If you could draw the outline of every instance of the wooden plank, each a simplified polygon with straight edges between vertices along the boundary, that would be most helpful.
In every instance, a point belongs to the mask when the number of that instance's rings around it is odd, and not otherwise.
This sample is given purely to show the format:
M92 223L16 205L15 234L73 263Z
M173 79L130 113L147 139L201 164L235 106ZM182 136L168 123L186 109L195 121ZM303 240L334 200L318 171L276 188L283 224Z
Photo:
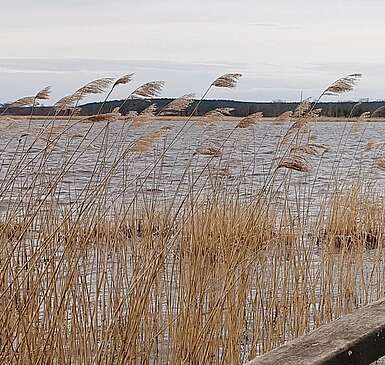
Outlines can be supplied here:
M248 365L275 365L279 364L292 365L363 365L370 364L385 355L385 298L357 310L337 320L322 326L310 333L281 346L270 352L258 357L246 364Z

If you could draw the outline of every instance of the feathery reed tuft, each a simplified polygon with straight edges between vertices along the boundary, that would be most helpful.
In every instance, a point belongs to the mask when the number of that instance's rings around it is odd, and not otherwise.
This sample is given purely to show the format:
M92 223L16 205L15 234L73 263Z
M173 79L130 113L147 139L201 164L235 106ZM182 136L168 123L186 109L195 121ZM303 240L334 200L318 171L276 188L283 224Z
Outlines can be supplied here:
M9 104L9 107L22 107L29 106L33 105L35 100L35 96L31 96L27 97L24 97L16 100Z
M285 112L284 112L275 118L276 121L281 122L282 122L286 123L290 121L290 120L293 115L293 111L287 111Z
M117 86L119 85L128 84L132 79L134 75L134 73L130 73L132 74L128 74L124 75L116 80L113 85L112 88L113 89Z
M252 126L253 126L262 119L263 115L263 113L261 112L258 112L251 114L241 119L237 125L238 128L246 128Z
M191 93L190 94L186 94L172 101L165 106L159 113L159 115L174 115L181 112L185 111L194 101L195 94Z
M98 94L104 92L113 84L114 80L113 78L100 78L102 79L97 79L90 82L86 84L77 90L73 95L77 102L78 101L79 101L90 95L93 95Z
M117 120L121 115L120 111L119 113L119 108L116 108L112 111L114 112L103 114L99 114L87 117L81 120L82 123L87 123L106 122L111 122Z
M142 136L135 140L130 147L130 151L131 150L135 152L145 152L149 151L154 144L168 131L168 129L163 127L158 130L150 133L147 135Z
M229 73L221 76L216 79L211 85L212 86L226 88L232 88L236 87L238 81L242 74L238 73Z
M347 76L343 77L339 79L334 82L323 91L322 96L334 96L347 92L352 91L354 87L358 81L362 76L362 74L358 73L356 74L351 74Z
M310 110L312 105L309 99L305 99L297 106L293 114L294 117L304 117Z
M35 100L45 100L49 99L50 94L51 90L51 87L49 86L47 87L46 87L37 93L35 97Z
M379 157L374 160L374 166L377 167L377 168L385 171L385 157Z
M155 118L155 115L157 108L156 104L151 104L140 113L132 118L132 126L135 127L136 127L151 120L153 118Z
M281 161L278 165L277 169L281 168L285 168L301 172L309 172L312 170L311 165L307 162L305 158L299 156L295 156L295 157L286 158Z
M152 98L158 96L161 92L166 82L162 81L152 81L144 84L140 86L131 94L133 97L142 98Z
M221 157L223 153L222 149L217 147L211 146L207 147L198 147L194 153L194 155L198 154L207 156L220 157Z

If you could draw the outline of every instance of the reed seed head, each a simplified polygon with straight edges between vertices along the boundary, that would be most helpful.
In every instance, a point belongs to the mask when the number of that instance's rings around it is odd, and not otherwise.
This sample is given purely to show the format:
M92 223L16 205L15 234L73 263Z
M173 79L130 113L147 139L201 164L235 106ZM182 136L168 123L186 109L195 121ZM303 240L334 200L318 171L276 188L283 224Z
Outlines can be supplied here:
M106 91L111 85L114 81L114 79L112 78L100 78L102 79L97 79L90 82L86 84L77 90L73 95L76 100L79 101L90 95L98 94Z
M28 96L30 97L25 97L18 99L15 101L9 104L9 107L19 107L32 106L35 102L35 96Z
M226 88L232 88L236 87L238 81L242 74L238 73L229 73L221 76L216 79L211 85L212 86Z
M304 158L299 156L294 156L296 157L287 158L283 159L278 165L277 169L281 168L285 168L301 172L310 172L311 170L311 166Z
M358 73L354 74L351 74L347 76L341 78L332 83L329 87L325 89L322 95L330 96L334 96L347 92L352 91L354 87L358 81L362 76L362 74Z
M240 120L237 126L239 128L246 128L252 126L253 126L262 119L263 115L263 113L261 112L256 112L245 117Z
M45 100L49 99L50 94L51 90L51 87L49 86L47 87L46 87L37 93L35 97L35 100Z
M210 147L198 147L195 152L194 155L198 154L203 155L215 157L221 157L223 153L222 149L212 146L208 146Z
M151 81L140 86L131 94L133 97L144 98L152 98L158 96L161 92L166 82L162 81Z
M130 73L132 74L128 74L124 75L116 80L112 87L112 89L119 85L128 84L132 79L134 75L134 73Z
M82 123L87 123L106 122L111 122L117 120L121 115L119 111L119 108L116 108L112 111L114 112L103 114L99 114L87 117L81 120Z
M174 100L169 103L160 111L159 115L163 115L167 114L170 115L182 112L188 108L194 101L195 94L190 93L192 94L187 94L180 97Z

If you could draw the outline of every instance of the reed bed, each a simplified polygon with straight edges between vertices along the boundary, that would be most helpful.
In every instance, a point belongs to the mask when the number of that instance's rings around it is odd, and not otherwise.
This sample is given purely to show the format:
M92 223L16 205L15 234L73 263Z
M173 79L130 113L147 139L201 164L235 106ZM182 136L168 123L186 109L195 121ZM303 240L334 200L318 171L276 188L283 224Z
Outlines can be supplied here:
M31 117L8 140L2 141L0 250L0 362L7 364L163 364L239 364L376 299L384 294L385 271L383 238L384 222L384 196L361 175L347 187L335 183L345 144L353 132L344 132L338 145L328 146L313 142L312 127L318 120L316 105L305 101L297 110L278 117L273 124L291 123L283 126L269 165L264 167L264 174L251 191L242 190L242 181L260 168L257 161L259 145L247 145L254 158L251 167L240 162L235 175L226 153L230 142L243 133L253 135L263 115L255 113L238 121L214 141L205 139L183 162L183 171L177 178L164 172L174 145L197 124L205 137L212 124L218 124L229 110L215 110L198 121L188 117L184 124L156 126L156 116L184 109L192 102L188 93L158 112L152 106L137 115L122 116L118 110L81 119L73 117L78 104L85 96L106 92L105 103L115 87L124 87L134 76L130 74L115 80L108 78L95 80L56 103L57 114L39 124ZM330 150L335 152L325 194L315 198L314 190L321 173L319 169ZM355 74L338 80L323 91L320 97L350 91L360 75ZM129 96L151 98L162 90L163 82L155 81L137 87ZM228 74L214 80L202 97L215 87L235 87L240 74ZM48 88L33 97L15 102L33 105L47 98ZM381 145L375 149L371 168L381 172ZM58 122L59 110L73 110L66 120ZM367 141L363 140L355 156L367 153ZM172 167L177 171L181 162L176 155ZM14 127L16 122L7 120L4 130ZM145 133L137 133L138 126L144 128ZM145 161L139 170L137 161Z

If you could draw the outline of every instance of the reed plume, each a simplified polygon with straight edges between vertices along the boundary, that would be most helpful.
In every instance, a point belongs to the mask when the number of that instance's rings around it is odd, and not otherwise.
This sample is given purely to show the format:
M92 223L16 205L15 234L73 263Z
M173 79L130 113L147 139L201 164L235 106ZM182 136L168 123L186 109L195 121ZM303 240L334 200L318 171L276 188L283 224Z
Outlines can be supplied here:
M63 97L54 104L54 107L56 111L63 110L68 110L74 108L76 103L78 99L76 95L72 94Z
M334 96L347 92L352 91L354 87L358 81L362 76L362 74L358 73L354 74L351 74L341 78L337 80L330 85L322 92L321 97L324 96Z
M211 85L212 86L223 88L232 88L236 87L238 81L242 74L238 73L229 73L221 76L216 79Z
M311 103L309 99L305 99L297 106L293 114L294 117L304 117L311 109L312 104Z
M186 110L194 101L195 94L189 93L191 94L186 94L172 101L165 106L158 114L159 115L167 115L165 114L172 115L176 115L174 114L180 113Z
M295 155L306 154L310 155L315 156L323 155L325 152L329 151L329 147L325 146L326 145L311 143L310 143L303 145L299 146L295 146L291 148L290 152Z
M157 108L156 104L151 104L140 113L132 118L132 126L135 127L147 122L153 118L155 118L155 115Z
M367 145L365 149L366 151L370 151L371 150L376 149L384 145L384 143L382 142L378 142L371 140L370 139L367 143Z
M113 84L105 98L99 109L98 114L101 113L105 104L112 93L116 86L120 85L124 85L129 83L132 79L134 74L132 73L130 74L128 74L124 75L116 80Z
M134 73L132 73L124 75L116 80L113 85L112 88L113 90L116 86L121 85L128 84L132 79L134 75Z
M100 78L102 79L97 79L90 82L86 84L77 90L73 95L77 97L78 100L81 100L90 95L98 94L106 91L108 87L110 87L114 80L113 78Z
M223 153L222 149L217 147L210 146L208 147L198 147L194 153L194 155L198 154L203 155L217 157L221 157Z
M36 94L34 99L37 100L45 100L49 99L50 94L51 90L51 87L49 86L43 89Z
M29 106L33 105L35 98L35 96L27 96L29 97L24 97L12 102L8 105L9 108L14 107L22 107Z
M130 147L130 150L136 152L145 152L149 151L154 144L155 143L166 133L168 129L164 128L160 128L159 130L152 132L147 135L142 136L135 140Z
M261 112L257 112L252 114L251 114L241 119L237 125L238 128L246 128L254 125L262 119L263 115L263 113Z
M116 108L112 111L114 112L103 114L99 114L87 117L81 120L82 123L87 123L106 122L111 122L117 120L121 115L120 111L119 113L119 108Z
M300 132L306 131L308 126L308 119L303 118L296 121L290 126L284 137L284 141L288 139L291 135L296 134Z
M143 98L152 98L160 95L161 92L166 82L162 81L152 81L144 84L140 86L134 91L131 94L132 97Z
M285 122L285 123L290 121L290 120L293 115L293 111L287 111L285 112L284 112L275 118L276 121L281 122Z
M204 118L203 121L209 123L221 121L225 116L229 116L229 114L235 109L233 108L216 108L204 114Z
M299 156L295 156L295 157L286 158L281 161L280 162L277 167L277 169L281 168L285 168L301 172L310 172L311 170L311 165L304 158Z
M385 171L385 157L379 157L374 160L374 166L377 167L377 168Z

